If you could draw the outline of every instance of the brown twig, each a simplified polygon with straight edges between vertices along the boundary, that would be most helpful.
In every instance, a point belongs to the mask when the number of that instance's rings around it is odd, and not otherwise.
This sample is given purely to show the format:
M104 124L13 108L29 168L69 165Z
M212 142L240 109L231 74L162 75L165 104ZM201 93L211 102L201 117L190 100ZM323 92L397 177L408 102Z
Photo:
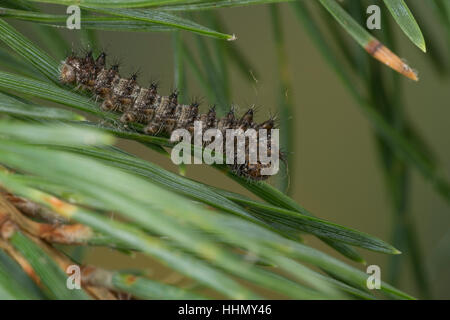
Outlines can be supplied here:
M3 239L3 235L1 238L0 236L0 249L3 249L12 259L18 263L26 274L40 287L41 283L40 279L26 259L7 241ZM4 233L2 232L0 231L0 233Z
M4 193L0 193L0 249L2 249L14 260L15 260L37 285L41 286L41 280L30 264L8 241L16 231L21 230L34 242L41 247L65 272L69 266L74 265L73 261L45 241L69 244L76 244L85 243L93 233L90 228L80 224L66 225L57 225L38 223L29 219L22 215L20 211L7 200ZM84 288L94 299L113 300L118 299L108 288L94 285L84 281Z
M10 199L12 199L18 203L19 197L8 195L4 193L0 193L0 210L8 214L8 218L15 222L20 228L35 236L52 243L55 243L71 245L79 245L86 244L91 239L94 234L93 230L89 227L81 224L61 224L57 223L53 224L41 223L33 221L24 216L17 208L17 206L11 204ZM0 214L0 224L2 219ZM29 208L28 204L25 205ZM53 215L57 215L54 212Z
M13 205L21 212L27 216L33 218L37 218L52 224L61 223L68 223L67 219L60 215L40 205L25 198L21 197L15 195L5 191L6 192L2 192L7 201Z

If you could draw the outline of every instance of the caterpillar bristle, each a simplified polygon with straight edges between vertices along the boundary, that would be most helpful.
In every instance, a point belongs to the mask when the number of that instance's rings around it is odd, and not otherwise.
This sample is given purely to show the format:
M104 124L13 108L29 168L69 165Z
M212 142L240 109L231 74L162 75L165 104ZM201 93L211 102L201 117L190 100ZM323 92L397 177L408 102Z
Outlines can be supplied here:
M193 108L198 108L200 105L200 103L196 101L192 101L194 102L191 102L190 106Z
M97 57L96 62L96 64L98 68L101 68L105 67L106 63L106 54L107 53L103 52Z

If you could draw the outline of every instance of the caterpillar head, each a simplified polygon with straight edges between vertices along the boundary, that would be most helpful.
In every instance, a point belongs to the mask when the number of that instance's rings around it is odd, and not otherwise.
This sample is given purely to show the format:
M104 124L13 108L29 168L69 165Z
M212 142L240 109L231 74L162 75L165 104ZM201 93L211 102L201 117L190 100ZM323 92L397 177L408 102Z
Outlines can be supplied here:
M105 53L101 53L95 61L92 55L92 52L89 51L84 57L78 57L72 54L63 61L60 68L60 79L62 83L71 84L78 83L80 82L86 85L90 85L89 81L93 78L104 68L106 55Z
M77 80L77 74L79 70L81 65L81 61L78 57L70 56L72 57L68 57L64 62L63 60L60 70L60 78L62 83L72 84L76 82Z

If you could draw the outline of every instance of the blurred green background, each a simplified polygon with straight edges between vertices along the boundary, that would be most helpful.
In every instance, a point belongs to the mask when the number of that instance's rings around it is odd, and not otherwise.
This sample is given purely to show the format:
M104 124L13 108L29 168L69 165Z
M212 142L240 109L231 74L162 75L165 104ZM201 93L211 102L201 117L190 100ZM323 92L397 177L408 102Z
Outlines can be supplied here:
M392 211L386 191L372 129L350 94L320 55L288 4L280 4L292 89L287 92L293 104L293 111L289 120L293 129L293 147L289 151L295 160L289 163L290 193L295 200L317 216L391 241ZM258 75L251 84L233 67L230 70L232 100L242 111L254 104L258 106L257 120L265 120L269 115L277 112L279 78L276 52L268 6L259 6L217 10L228 31L236 35L238 39L225 45L237 46L256 70L248 70ZM440 77L425 58L425 54L418 50L395 25L396 36L400 45L396 53L407 59L409 64L419 71L420 79L418 83L403 79L406 114L431 146L438 158L445 176L450 180L450 79ZM409 210L416 227L415 232L432 292L432 298L450 299L450 208L423 178L413 169ZM140 83L144 85L155 79L160 80L160 93L167 94L174 88L174 63L171 33L134 33L98 32L97 36L109 56L120 61L122 74L126 75L140 69ZM154 277L179 282L179 277L149 259L137 256L131 262L128 257L106 249L96 249L88 252L86 261L100 266L117 267L149 266ZM186 175L194 179L251 196L249 192L217 171L206 166L188 165ZM414 280L408 253L393 258L402 260L400 272L394 284L403 290L420 297L421 293ZM166 158L130 141L120 141L120 147L171 170L178 171ZM363 251L368 264L381 266L382 279L387 280L389 256ZM424 17L432 28L435 45L446 48L446 36L431 16ZM187 71L188 97L206 97L193 75ZM75 50L80 48L80 32L60 29ZM308 243L334 256L339 256L328 247L311 237L305 237ZM14 23L25 35L34 36L27 23ZM195 48L193 35L182 32L182 38L189 47ZM46 11L63 14L61 7L46 6ZM203 98L203 111L214 102ZM421 8L421 0L411 0L415 8ZM208 43L216 40L205 38Z

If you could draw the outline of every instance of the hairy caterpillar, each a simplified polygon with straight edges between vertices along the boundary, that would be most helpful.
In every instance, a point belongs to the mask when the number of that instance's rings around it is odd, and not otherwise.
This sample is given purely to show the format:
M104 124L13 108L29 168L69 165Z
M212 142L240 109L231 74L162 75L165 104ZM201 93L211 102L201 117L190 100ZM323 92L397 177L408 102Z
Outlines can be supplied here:
M233 108L223 117L218 120L214 106L206 113L199 113L199 106L197 102L187 105L179 104L177 98L178 94L176 90L168 96L162 96L157 93L157 87L154 83L148 88L141 87L137 82L137 76L133 75L128 78L123 78L119 75L118 66L114 65L108 68L106 66L106 53L101 53L95 60L90 51L85 56L79 57L73 54L64 60L60 68L60 78L63 83L77 85L82 88L89 91L102 100L101 109L121 113L120 121L124 123L135 122L145 125L144 133L149 135L170 134L176 129L183 128L190 132L194 132L194 121L201 121L203 131L213 128L220 130L223 134L228 129L240 129L244 131L248 129L266 129L269 133L268 139L270 140L270 132L274 128L275 122L273 117L259 124L253 121L253 108L248 109L240 118L236 117ZM249 145L245 143L245 162L240 164L234 163L229 165L236 174L254 180L263 180L270 177L262 173L271 165L267 163L249 161ZM275 148L271 145L267 145L266 150L269 155ZM277 150L277 155L282 153Z

